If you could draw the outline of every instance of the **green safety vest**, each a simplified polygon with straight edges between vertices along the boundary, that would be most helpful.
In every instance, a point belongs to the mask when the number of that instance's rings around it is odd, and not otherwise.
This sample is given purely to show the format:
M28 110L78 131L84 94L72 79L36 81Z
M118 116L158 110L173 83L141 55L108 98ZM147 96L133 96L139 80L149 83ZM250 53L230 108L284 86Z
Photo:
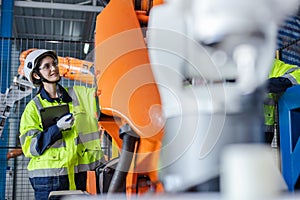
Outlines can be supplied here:
M289 79L293 85L298 85L300 82L300 68L296 65L287 64L277 59L275 59L273 65L273 67L270 72L269 77L269 78L278 77L283 77ZM266 98L264 102L264 107L265 127L265 132L274 132L275 117L276 113L275 107L277 103L279 97L277 94L269 93Z
M97 108L95 98L95 89L81 86L75 86L68 89L68 94L72 97L72 102L68 103L70 111L73 115L75 119L74 124L70 130L62 131L62 138L46 149L42 155L37 155L35 148L31 146L34 142L37 133L43 131L39 110L40 106L45 107L57 105L59 104L56 102L49 102L45 99L42 99L39 94L28 103L22 115L20 125L20 139L24 156L31 158L28 167L29 178L68 175L70 184L70 190L76 190L74 174L94 169L101 164L101 160L103 157L103 153L100 144L100 137L98 129Z

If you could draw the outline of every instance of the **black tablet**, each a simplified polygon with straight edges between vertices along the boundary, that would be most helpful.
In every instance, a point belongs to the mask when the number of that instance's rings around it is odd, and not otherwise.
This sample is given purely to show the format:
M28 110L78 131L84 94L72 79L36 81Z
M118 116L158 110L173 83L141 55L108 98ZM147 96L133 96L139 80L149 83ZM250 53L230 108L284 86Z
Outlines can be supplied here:
M60 105L48 107L45 107L40 110L40 113L42 121L43 128L46 129L51 126L55 124L56 124L57 120L64 115L69 113L69 108L68 104L62 104Z

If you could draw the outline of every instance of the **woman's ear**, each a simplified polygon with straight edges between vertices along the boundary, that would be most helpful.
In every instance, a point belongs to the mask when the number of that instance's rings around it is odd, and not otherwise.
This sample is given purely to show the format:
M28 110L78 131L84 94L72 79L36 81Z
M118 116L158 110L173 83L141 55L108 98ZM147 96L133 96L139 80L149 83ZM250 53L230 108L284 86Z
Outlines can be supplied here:
M33 78L37 79L38 81L40 78L40 76L35 72L32 73Z

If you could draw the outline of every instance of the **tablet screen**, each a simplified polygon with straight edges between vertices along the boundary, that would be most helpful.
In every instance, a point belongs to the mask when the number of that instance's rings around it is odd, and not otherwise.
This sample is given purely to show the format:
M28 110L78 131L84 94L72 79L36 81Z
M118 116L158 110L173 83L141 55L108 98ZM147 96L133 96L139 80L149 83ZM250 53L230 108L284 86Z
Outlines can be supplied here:
M48 107L45 107L40 110L41 117L42 121L43 128L46 129L51 126L55 124L56 124L57 120L64 115L69 113L69 108L68 104L62 104L60 105Z

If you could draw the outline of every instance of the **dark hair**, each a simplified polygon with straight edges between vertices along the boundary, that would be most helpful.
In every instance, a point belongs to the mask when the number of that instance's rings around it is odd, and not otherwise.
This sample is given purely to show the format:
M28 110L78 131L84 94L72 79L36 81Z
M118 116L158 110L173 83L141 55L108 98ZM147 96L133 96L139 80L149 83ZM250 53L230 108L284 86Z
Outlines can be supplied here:
M35 73L40 76L41 76L37 67L34 69L33 69L32 73L31 77L32 75L32 81L34 85L42 85L42 80L40 79L36 79L33 75L33 73Z

